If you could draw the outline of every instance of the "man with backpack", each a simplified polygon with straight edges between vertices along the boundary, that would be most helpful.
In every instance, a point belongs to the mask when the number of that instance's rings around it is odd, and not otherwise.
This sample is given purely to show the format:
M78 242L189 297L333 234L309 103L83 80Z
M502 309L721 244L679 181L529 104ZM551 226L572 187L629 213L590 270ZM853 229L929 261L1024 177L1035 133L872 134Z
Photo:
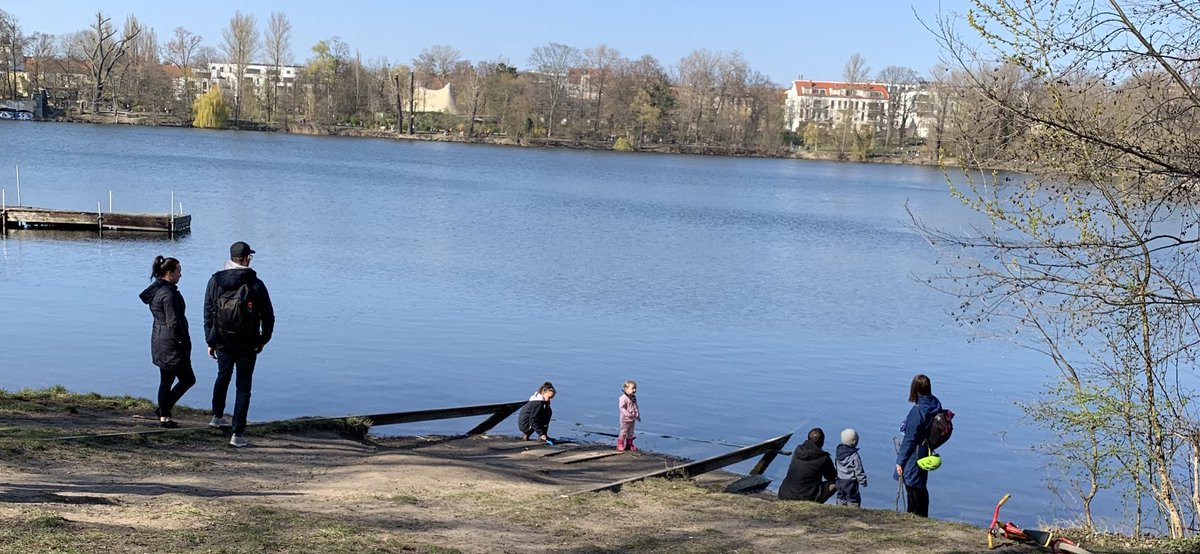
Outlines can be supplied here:
M254 252L246 242L237 241L231 246L229 259L222 270L213 274L207 285L204 306L204 327L209 356L217 360L218 372L213 391L211 427L217 428L231 425L223 418L229 385L236 371L236 385L235 402L232 417L232 446L243 447L249 445L244 437L251 391L253 372L258 354L271 339L275 320L273 309L267 289L254 270L249 267Z

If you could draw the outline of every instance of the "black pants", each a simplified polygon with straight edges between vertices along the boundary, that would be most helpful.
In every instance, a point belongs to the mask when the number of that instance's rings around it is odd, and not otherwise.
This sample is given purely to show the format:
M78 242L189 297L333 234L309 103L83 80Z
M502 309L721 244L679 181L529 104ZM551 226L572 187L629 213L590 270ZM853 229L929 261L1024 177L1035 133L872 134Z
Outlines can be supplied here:
M923 517L928 517L929 498L928 489L923 487L912 487L905 485L907 500L907 512L913 514Z
M230 382L236 370L236 388L234 410L232 416L232 433L236 435L244 434L250 400L254 367L256 363L257 353L252 350L246 351L239 351L217 350L216 355L218 367L218 371L213 391L212 408L212 415L218 417L223 417Z
M836 480L837 494L837 505L848 505L861 506L861 497L858 480L854 479L845 479L839 478Z
M195 376L190 359L185 359L177 365L169 367L160 367L160 381L157 398L158 404L158 413L160 417L172 417L172 411L175 405L182 397L196 382Z

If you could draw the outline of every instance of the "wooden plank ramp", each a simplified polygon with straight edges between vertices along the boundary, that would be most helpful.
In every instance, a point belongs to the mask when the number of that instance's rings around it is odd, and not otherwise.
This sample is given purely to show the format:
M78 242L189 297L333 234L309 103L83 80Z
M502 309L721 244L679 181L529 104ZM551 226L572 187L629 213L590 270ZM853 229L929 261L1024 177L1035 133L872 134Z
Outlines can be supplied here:
M688 478L723 468L761 455L762 458L752 471L750 475L761 475L791 437L792 432L778 437L724 454L697 461L686 463L631 477L570 493L564 496L571 496L608 490L616 492L625 484L651 478Z

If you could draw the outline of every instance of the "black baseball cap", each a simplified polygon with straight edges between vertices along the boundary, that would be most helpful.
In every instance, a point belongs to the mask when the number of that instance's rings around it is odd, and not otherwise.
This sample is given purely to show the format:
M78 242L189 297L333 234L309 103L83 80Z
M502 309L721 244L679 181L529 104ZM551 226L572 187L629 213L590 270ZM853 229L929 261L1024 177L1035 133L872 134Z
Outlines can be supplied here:
M243 258L255 253L246 242L239 241L232 244L230 248L230 258Z

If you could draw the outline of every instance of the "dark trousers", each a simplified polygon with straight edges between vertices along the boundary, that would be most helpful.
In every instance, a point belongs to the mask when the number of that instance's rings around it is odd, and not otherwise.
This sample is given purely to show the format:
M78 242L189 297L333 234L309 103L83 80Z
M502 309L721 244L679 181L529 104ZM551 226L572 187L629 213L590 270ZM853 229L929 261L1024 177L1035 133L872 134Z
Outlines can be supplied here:
M182 397L196 382L195 376L190 359L185 359L178 365L171 367L160 367L160 381L157 398L158 404L158 413L160 417L172 417L172 411L175 405Z
M217 417L223 417L225 409L228 390L230 382L236 370L235 395L235 402L232 417L232 433L237 435L244 434L251 394L253 373L257 357L257 353L252 350L248 351L237 351L217 350L216 355L218 367L218 371L213 391L212 408L212 414Z
M859 488L859 482L855 479L844 479L840 478L836 480L837 494L837 505L848 505L861 506L861 496Z
M929 498L928 489L923 487L912 487L905 485L907 500L907 512L913 514L923 517L928 517Z

